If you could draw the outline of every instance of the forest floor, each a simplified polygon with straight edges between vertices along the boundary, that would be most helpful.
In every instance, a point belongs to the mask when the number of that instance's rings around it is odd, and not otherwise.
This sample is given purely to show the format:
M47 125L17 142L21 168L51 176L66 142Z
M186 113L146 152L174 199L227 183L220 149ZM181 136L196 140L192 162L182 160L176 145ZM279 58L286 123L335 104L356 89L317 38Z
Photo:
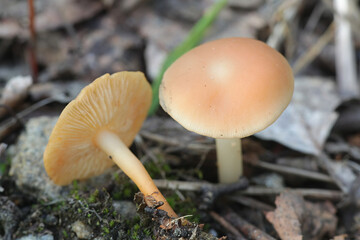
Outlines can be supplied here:
M43 164L43 154L51 132L63 108L88 84L103 74L124 71L143 71L151 84L156 81L168 55L191 34L191 29L216 1L208 0L191 1L187 0L124 0L120 1L104 0L45 0L33 1L15 0L0 0L0 240L21 239L212 239L311 240L330 239L338 240L360 239L360 76L360 2L353 0L316 1L284 0L229 1L208 28L201 42L227 37L245 37L259 39L282 53L292 66L295 78L295 91L291 103L279 119L268 129L242 140L244 176L234 184L218 184L214 139L196 134L185 129L159 108L154 115L148 117L130 149L143 163L158 187L180 217L176 219L169 218L155 206L148 206L134 183L115 166L99 176L63 187L55 185L46 174ZM33 18L29 13L30 5L35 9Z

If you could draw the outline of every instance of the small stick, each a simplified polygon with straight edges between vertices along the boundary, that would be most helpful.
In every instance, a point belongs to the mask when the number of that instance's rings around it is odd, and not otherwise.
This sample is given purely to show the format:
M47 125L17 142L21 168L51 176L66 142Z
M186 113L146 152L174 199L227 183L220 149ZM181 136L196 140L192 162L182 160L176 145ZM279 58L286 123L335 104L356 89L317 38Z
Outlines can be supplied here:
M55 101L53 98L46 98L34 104L15 115L11 118L6 120L5 121L0 123L0 140L10 133L12 129L19 127L20 124L22 124L21 118L22 119L29 114L46 105Z
M293 191L304 197L315 199L324 200L329 200L338 201L342 199L343 195L341 191L334 190L314 189L304 189L296 188L298 189L286 188L272 188L253 186L251 186L244 190L243 190L235 194L246 195L260 196L265 195L277 195L287 190ZM168 189L173 190L177 189L181 191L200 191L205 187L210 187L213 185L219 185L217 184L213 184L206 182L191 182L171 180L161 180L153 179L158 188L163 189Z
M326 45L333 39L334 35L334 23L331 23L331 24L327 29L323 35L319 38L317 42L310 47L304 54L297 59L294 65L293 69L294 75L295 75L314 60L321 52Z
M332 178L327 175L316 172L306 170L287 166L283 166L278 164L274 164L262 161L256 160L252 161L246 161L249 163L255 166L263 168L269 170L286 174L290 174L303 177L304 178L312 179L314 180L332 183L334 182Z
M335 172L332 167L332 163L328 156L324 153L323 153L321 154L320 154L318 158L317 158L320 164L326 169L333 180L336 184L344 193L348 193L349 189L337 176Z
M271 34L267 40L267 45L268 45L275 49L279 49L281 43L286 35L286 33L288 29L289 28L288 23L293 22L298 11L301 1L296 1L292 0L294 1L285 1L283 5L279 7L282 12L282 20L276 23Z
M321 17L325 10L325 6L320 2L319 2L312 11L312 12L304 28L304 31L307 32L313 32L318 24Z
M236 196L229 196L227 199L238 203L243 205L254 209L258 209L264 211L273 211L274 209L274 207L264 203L252 198L245 196L237 194Z
M239 214L236 214L232 211L228 209L226 214L225 215L225 219L232 222L235 227L241 231L244 235L252 240L277 240L263 231L253 225L249 223L238 215Z
M210 214L213 218L215 220L228 231L232 233L236 238L238 240L246 240L242 234L233 226L226 220L221 216L215 212L214 211L210 211ZM232 219L228 220L231 221L232 221Z
M237 191L242 190L247 188L249 184L248 180L244 177L241 177L238 182L227 184L222 184L207 186L201 187L202 195L201 197L202 199L201 203L199 207L201 209L206 209L210 208L216 199L221 196Z
M238 194L250 195L254 196L273 195L277 195L285 191L291 191L296 193L304 197L314 199L323 200L327 200L340 201L343 197L343 193L340 191L335 190L313 189L304 189L296 188L298 189L286 188L276 188L256 187L249 187L245 190L237 193Z

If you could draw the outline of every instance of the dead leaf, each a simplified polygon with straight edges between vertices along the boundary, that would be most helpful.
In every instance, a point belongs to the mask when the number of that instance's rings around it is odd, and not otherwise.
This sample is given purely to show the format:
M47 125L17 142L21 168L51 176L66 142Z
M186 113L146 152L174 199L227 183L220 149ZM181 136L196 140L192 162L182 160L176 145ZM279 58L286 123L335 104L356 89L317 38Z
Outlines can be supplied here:
M302 229L305 239L314 240L323 239L323 237L327 235L330 236L334 235L337 226L336 209L331 202L328 201L320 203L314 203L305 201L306 214L302 223Z
M300 220L302 218L304 211L304 204L303 199L294 194L288 192L284 192L278 197L276 199L275 203L277 207L275 211L266 213L266 217L268 221L272 223L278 234L282 240L302 240L301 224Z
M293 98L290 104L276 122L262 132L255 134L259 138L276 141L292 149L308 154L319 155L323 148L325 142L338 116L334 109L340 104L340 99L336 91L335 82L331 79L316 77L303 77L295 79L295 89Z
M335 232L337 223L336 210L334 206L330 202L314 203L306 201L300 196L291 192L285 192L278 196L275 202L277 207L275 211L266 213L266 217L273 225L278 234L282 240L296 240L294 239L318 240L322 239L326 235L333 235Z

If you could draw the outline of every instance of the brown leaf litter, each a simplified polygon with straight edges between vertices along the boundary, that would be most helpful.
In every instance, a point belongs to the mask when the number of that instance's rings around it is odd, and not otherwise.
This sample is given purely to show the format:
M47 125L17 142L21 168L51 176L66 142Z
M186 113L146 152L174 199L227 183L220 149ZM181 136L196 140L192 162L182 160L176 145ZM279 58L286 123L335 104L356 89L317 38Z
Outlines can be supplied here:
M300 196L294 193L288 191L281 194L276 199L275 203L277 207L275 211L266 213L266 217L273 225L278 234L282 240L302 240L300 239L315 240L322 239L325 235L333 236L335 232L337 224L336 210L332 203L328 201L316 203L306 201Z

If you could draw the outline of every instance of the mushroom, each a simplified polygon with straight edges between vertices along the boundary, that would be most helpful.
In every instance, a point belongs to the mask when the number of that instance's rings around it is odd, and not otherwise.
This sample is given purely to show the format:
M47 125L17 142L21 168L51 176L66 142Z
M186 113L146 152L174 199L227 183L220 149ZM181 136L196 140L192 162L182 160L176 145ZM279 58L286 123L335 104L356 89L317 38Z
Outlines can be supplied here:
M119 166L128 177L136 184L147 200L149 195L159 202L164 202L159 208L167 212L170 217L177 216L157 187L142 164L128 148L139 131L148 111L151 101L151 88L142 72L120 72L111 75L107 74L100 77L81 91L77 98L68 104L61 114L52 132L44 154L44 165L47 173L54 183L60 185L66 185L77 179L84 179L101 174L115 163Z
M264 129L270 125L278 118L288 105L292 97L294 86L292 70L287 61L281 54L264 43L257 40L245 38L226 38L206 43L195 48L186 53L174 62L165 72L160 89L160 104L166 112L188 130L216 139L217 160L219 181L223 183L229 183L237 181L242 174L241 144L240 139L251 135Z

